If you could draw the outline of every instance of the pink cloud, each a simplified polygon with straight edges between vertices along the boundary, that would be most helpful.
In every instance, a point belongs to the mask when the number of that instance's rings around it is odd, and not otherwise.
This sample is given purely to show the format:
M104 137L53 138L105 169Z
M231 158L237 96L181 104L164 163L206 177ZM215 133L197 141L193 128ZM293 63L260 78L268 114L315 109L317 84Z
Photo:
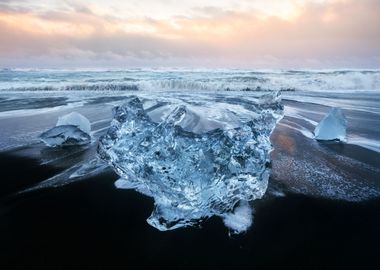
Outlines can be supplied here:
M245 11L231 11L215 8L204 8L197 17L175 17L171 19L133 18L119 18L107 15L98 15L89 8L83 7L71 10L53 11L38 14L25 10L0 10L0 34L2 38L0 45L0 61L11 65L32 64L38 59L44 58L43 65L49 65L49 58L56 65L65 64L69 60L74 65L94 65L107 63L112 64L154 65L158 63L166 66L181 65L251 67L289 67L358 66L379 67L380 47L380 33L377 28L380 23L380 2L375 0L344 0L321 4L312 3L300 6L295 15L290 18L271 16L263 17L259 12Z

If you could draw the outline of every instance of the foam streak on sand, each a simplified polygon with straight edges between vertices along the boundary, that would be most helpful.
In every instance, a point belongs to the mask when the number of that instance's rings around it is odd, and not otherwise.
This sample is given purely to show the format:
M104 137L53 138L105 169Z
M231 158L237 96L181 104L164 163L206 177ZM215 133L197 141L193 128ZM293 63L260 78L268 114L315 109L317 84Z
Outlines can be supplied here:
M361 146L367 149L380 153L380 141L378 140L372 140L365 138L357 136L353 136L348 138L348 142L347 143L356 145Z
M3 118L9 118L22 117L34 115L44 114L58 111L66 109L70 109L80 107L84 105L84 102L75 102L65 105L48 108L28 109L20 109L0 112L0 119Z

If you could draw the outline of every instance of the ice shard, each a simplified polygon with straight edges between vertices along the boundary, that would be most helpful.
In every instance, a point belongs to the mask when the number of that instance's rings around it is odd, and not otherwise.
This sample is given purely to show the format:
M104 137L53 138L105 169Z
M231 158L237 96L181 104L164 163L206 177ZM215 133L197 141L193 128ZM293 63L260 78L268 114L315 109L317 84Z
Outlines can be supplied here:
M320 140L335 140L346 141L346 135L347 121L345 116L340 108L331 108L328 113L317 126L314 131L315 139Z
M269 138L276 124L282 118L283 108L278 95L269 95L247 102L243 105L235 103L229 106L224 103L220 106L213 101L211 108L220 116L208 114L204 115L200 114L205 107L191 98L189 102L182 101L167 105L164 117L153 117L152 109L144 109L144 102L137 97L130 97L123 106L114 107L112 123L107 133L99 140L98 155L110 164L121 177L115 185L121 188L132 188L154 198L155 203L153 211L147 222L159 230L168 230L191 225L202 219L215 215L224 218L243 202L249 202L262 197L267 189L269 173L270 152L272 148ZM240 117L243 111L251 113ZM221 118L226 124L219 124ZM236 119L242 120L238 126ZM246 224L248 218L242 218ZM230 115L234 119L229 121ZM237 99L231 98L231 102Z

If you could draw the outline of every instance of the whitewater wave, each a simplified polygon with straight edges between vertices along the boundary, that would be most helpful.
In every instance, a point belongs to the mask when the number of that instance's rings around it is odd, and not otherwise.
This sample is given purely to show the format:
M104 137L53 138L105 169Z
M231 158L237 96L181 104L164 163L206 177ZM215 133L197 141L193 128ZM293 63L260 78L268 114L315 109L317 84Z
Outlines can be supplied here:
M139 90L138 86L133 84L120 84L106 83L101 84L85 84L57 86L52 85L40 86L15 87L8 88L4 90L13 91L31 92L40 91L128 91Z
M178 90L198 91L255 91L259 90L276 91L330 91L349 90L353 91L374 90L380 90L380 70L328 70L316 71L300 70L278 71L226 70L148 70L116 70L112 71L76 70L72 71L62 70L0 70L0 91L19 91L23 92L44 91L154 91Z

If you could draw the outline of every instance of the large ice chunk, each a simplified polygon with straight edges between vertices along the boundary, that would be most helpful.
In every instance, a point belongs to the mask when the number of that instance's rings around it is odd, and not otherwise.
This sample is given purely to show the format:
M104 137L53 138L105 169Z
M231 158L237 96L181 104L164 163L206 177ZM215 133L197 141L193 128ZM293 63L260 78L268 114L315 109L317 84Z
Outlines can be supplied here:
M63 146L82 145L87 144L91 142L91 137L80 129L73 125L60 125L62 126L57 126L45 132L40 135L40 140L50 147Z
M346 135L347 121L341 109L339 108L331 108L327 115L325 116L315 129L314 133L315 135L315 139L320 140L335 140L346 141Z
M250 217L237 218L225 215L233 212L240 202L248 202L262 197L267 189L269 174L269 154L272 148L269 137L277 122L282 116L283 107L277 94L250 101L245 99L238 102L237 98L230 99L231 104L225 103L218 107L216 102L212 106L221 113L214 122L210 117L210 112L206 116L198 114L205 108L201 103L190 97L188 102L181 101L175 104L164 105L167 113L159 113L166 116L155 121L152 120L153 111L161 111L159 105L144 110L144 103L137 97L130 97L125 104L114 108L113 113L114 118L107 134L101 137L98 149L99 156L110 164L122 178L115 185L121 188L132 188L154 198L155 204L153 212L147 221L151 225L160 230L173 229L194 224L198 220L215 215L222 217L235 231L244 231L250 223ZM250 117L246 114L238 119L245 119L239 126L227 124L229 115L239 118L238 104L243 104L240 111L251 111ZM201 127L196 123L210 124L221 122L221 114L227 125L219 125L213 129ZM240 220L246 224L241 226L235 224ZM236 213L249 213L240 209ZM227 98L216 97L224 102Z
M65 115L58 118L58 120L56 126L68 125L72 125L75 126L81 130L89 135L90 135L91 129L91 124L89 120L84 116L81 114L77 112L72 112L70 113Z

